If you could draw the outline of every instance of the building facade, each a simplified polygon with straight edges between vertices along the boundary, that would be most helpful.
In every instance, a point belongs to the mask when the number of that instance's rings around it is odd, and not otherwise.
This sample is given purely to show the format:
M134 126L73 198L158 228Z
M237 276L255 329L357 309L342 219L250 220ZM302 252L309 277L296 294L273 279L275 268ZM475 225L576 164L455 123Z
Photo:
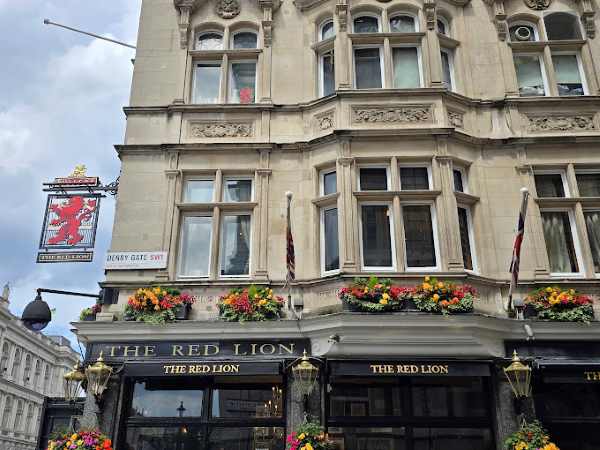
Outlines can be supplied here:
M506 314L510 264L523 186L530 191L517 299L536 288L557 285L597 296L600 270L600 46L594 0L559 0L143 0L125 143L116 147L122 166L111 252L167 252L167 263L160 269L108 270L102 286L119 291L114 304L105 304L96 321L74 324L92 362L101 352L119 371L106 395L99 421L119 449L284 449L283 435L302 421L302 407L287 367L304 350L321 359L320 389L310 396L309 409L344 450L501 449L504 438L518 427L510 390L502 371L515 348L533 361L536 411L563 450L600 449L595 427L600 423L600 385L595 378L600 362L600 325L512 319ZM357 277L388 277L398 284L415 285L428 275L474 286L480 292L474 313L448 317L407 311L377 316L343 311L337 292ZM229 288L251 284L268 285L283 295L286 272L286 194L293 192L291 219L295 244L296 279L292 286L293 306L283 321L238 324L218 321L217 301ZM155 284L188 290L198 297L190 319L159 327L122 320L128 297L141 287ZM278 405L277 411L258 411L263 404Z
M68 339L61 336L48 336L27 330L16 316L9 311L9 289L6 285L0 299L0 448L8 450L32 450L36 448L39 426L44 413L43 409L45 397L63 397L63 374L72 369L80 358L78 354L72 350Z

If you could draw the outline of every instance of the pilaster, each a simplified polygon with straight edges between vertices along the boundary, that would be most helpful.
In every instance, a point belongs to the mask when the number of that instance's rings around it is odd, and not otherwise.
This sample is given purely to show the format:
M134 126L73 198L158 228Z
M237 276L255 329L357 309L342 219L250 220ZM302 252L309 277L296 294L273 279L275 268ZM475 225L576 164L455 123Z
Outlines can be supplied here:
M357 254L355 240L355 232L357 225L353 195L353 188L352 165L354 160L350 155L350 141L344 138L340 143L340 149L336 166L338 177L340 195L338 198L339 230L340 237L340 257L342 262L341 267L342 271L346 271L353 272L357 270Z
M348 11L348 5L347 0L338 0L336 7L336 12L335 16L337 33L334 44L334 49L336 61L335 68L335 76L336 90L350 89L352 84L350 75L351 71L350 66L351 61L349 57L351 50L349 47L349 41L347 33Z
M437 214L439 229L443 231L443 237L442 241L446 249L445 254L446 254L447 270L452 271L464 271L464 266L462 256L462 251L457 210L457 204L453 186L453 166L451 158L446 156L447 152L446 148L447 144L446 139L438 139L437 143L438 147L438 152L443 154L435 157L438 166L438 170L440 182L440 188L442 193L438 202L438 214Z
M254 273L254 278L268 280L268 234L269 230L268 225L269 185L271 170L269 166L270 149L262 149L260 152L260 167L256 172L258 205L256 209L256 221L257 251L258 256L256 269Z

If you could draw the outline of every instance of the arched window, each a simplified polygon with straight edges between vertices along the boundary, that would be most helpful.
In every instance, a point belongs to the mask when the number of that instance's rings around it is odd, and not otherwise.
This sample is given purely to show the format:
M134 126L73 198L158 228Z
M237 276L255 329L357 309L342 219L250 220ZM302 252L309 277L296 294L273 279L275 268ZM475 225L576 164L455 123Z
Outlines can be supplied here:
M513 22L509 27L510 41L515 42L538 41L539 39L537 28L533 23L527 22Z
M253 49L257 48L257 34L253 32L244 31L240 32L234 34L232 40L232 48L237 49Z
M562 12L550 13L544 17L544 23L546 31L547 40L573 40L582 39L581 31L578 19L575 15Z
M23 401L19 399L17 403L17 407L16 412L14 423L14 430L17 431L22 431L23 405Z
M31 429L34 411L33 403L32 405L31 403L28 405L26 419L24 428L24 432L27 434L33 434Z
M392 32L409 33L418 31L416 21L414 17L410 15L406 14L399 14L390 18L390 31Z
M13 400L11 396L9 394L6 398L4 409L2 416L1 425L2 429L8 429L9 424L9 420L12 413L13 404Z
M376 33L380 31L379 18L375 16L371 15L361 15L353 18L353 29L354 33Z
M33 380L32 386L33 384L34 388L37 387L38 383L40 379L42 370L41 367L41 362L40 360L36 360L35 366L35 370Z
M223 48L223 35L219 32L206 32L199 35L197 41L196 46L196 50L219 50Z
M0 376L2 376L7 372L10 352L10 347L8 343L9 342L4 342L3 346L2 347L2 353L0 359Z
M443 17L438 16L436 23L437 31L440 34L446 36L450 36L450 29L449 22Z
M23 375L23 384L25 384L29 383L31 378L32 362L31 355L27 354L25 358L25 365Z
M16 347L14 355L14 360L11 372L11 376L14 378L18 377L19 372L20 370L22 354L21 356L21 351L18 347L17 349Z
M44 375L44 377L43 392L46 393L48 389L49 385L50 377L50 367L47 363L45 366Z
M330 19L327 19L320 25L319 30L319 39L320 41L325 40L331 38L335 36L334 22Z

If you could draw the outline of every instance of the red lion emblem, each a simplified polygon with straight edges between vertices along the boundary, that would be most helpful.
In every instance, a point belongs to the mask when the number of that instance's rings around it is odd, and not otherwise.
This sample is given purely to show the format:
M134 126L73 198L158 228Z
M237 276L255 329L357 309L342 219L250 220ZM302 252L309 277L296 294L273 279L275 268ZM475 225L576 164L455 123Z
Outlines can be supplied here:
M82 196L73 196L65 203L61 205L53 204L49 206L50 211L58 215L57 219L51 221L49 225L56 226L60 226L57 234L48 240L48 245L54 245L59 244L65 241L69 245L74 246L84 239L84 236L79 232L82 222L90 219L97 206L97 200L89 200L86 202Z

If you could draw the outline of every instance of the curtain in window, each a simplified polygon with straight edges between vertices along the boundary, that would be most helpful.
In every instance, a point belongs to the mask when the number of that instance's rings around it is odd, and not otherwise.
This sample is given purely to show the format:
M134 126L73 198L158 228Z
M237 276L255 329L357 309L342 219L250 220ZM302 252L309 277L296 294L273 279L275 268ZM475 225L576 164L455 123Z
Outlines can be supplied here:
M576 177L579 190L579 195L582 197L600 197L600 173L577 173Z
M333 51L323 55L322 58L322 88L323 90L322 95L325 96L332 94L335 90L334 57Z
M441 52L442 69L443 75L443 83L447 89L452 90L453 87L452 82L452 78L451 57L449 52L450 51L446 50Z
M195 276L200 277L208 275L209 262L210 258L210 246L212 235L212 217L185 217L183 222L181 243L180 262L180 274L186 276Z
M600 273L600 211L594 211L592 212L585 212L584 214L588 236L594 263L594 273Z
M251 201L252 193L252 180L226 180L225 182L224 197L223 201L228 202L247 202Z
M431 209L429 205L406 205L402 207L405 233L405 242L407 267L436 267L436 261L432 219L431 214Z
M217 103L218 101L220 85L220 64L196 64L194 102L199 104L208 103Z
M389 209L387 205L362 205L362 212L363 265L367 267L392 267L392 254L390 228L389 213Z
M354 50L355 62L356 87L359 89L378 88L382 87L381 75L380 54L379 48L361 48Z
M250 215L236 215L234 216L224 216L223 221L221 241L221 275L245 275L249 274L250 238Z
M420 78L417 48L407 48L402 47L398 48L393 48L394 80L394 88L416 88L420 86Z
M514 58L520 96L541 96L545 95L545 92L539 57L536 55L532 56L524 55L516 55Z
M408 33L415 32L415 21L413 17L409 16L396 16L390 19L390 28L392 32L399 32Z
M467 209L459 207L458 210L459 227L460 233L461 246L463 261L464 268L469 270L473 270L473 264L471 250L471 246L469 229L468 214Z
M338 231L338 215L337 208L332 208L323 211L324 217L323 216L324 225L324 257L325 271L330 271L339 269L339 254Z
M246 104L255 102L255 90L256 68L256 63L252 62L246 62L242 63L231 63L230 80L230 95L229 101L232 103L239 103Z
M552 59L554 67L557 84L559 95L583 95L584 93L576 55L552 55Z
M574 273L578 272L578 268L571 229L569 217L568 213L564 211L556 212L542 212L543 229L550 266L550 271L554 273Z

